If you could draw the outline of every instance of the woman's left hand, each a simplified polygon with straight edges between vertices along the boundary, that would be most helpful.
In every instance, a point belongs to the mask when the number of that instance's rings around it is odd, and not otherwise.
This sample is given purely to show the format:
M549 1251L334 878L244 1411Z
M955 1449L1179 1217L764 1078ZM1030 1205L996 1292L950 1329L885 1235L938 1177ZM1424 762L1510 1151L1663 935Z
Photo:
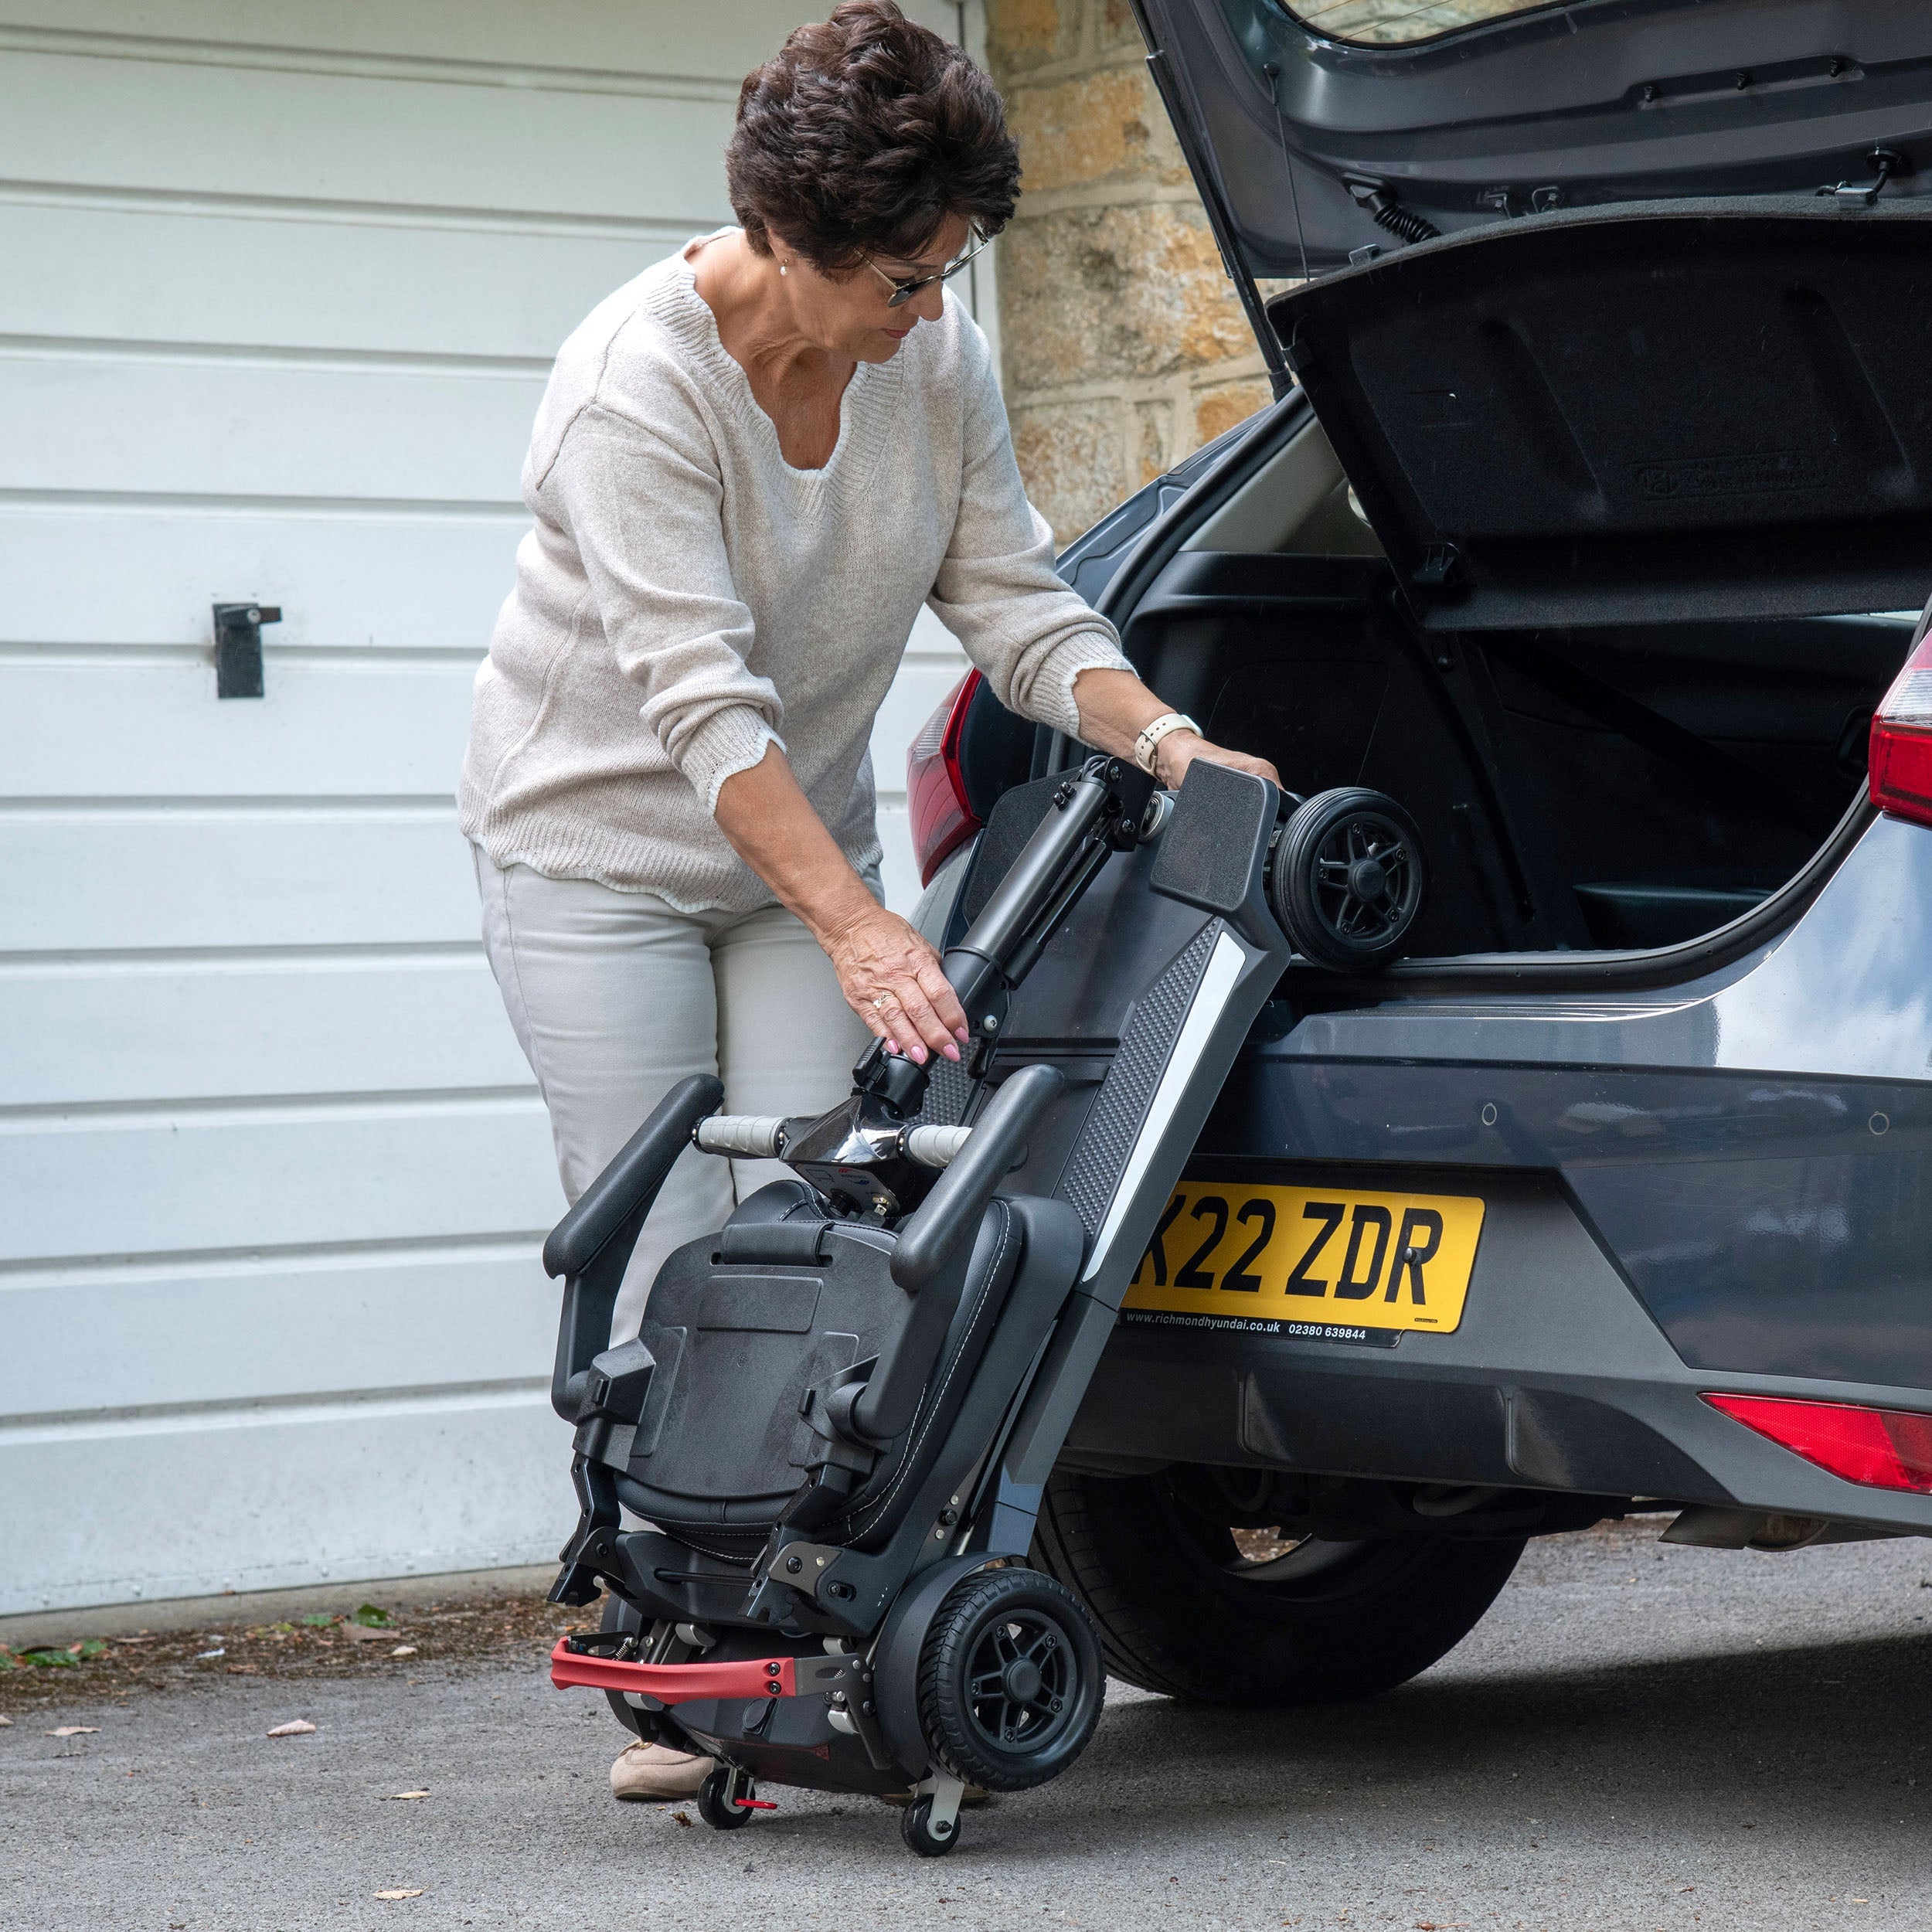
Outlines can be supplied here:
M1189 765L1198 759L1258 776L1279 787L1281 781L1276 767L1267 760L1219 746L1192 731L1175 730L1162 739L1156 747L1154 759L1156 779L1163 787L1171 790L1179 787Z
M1083 741L1097 750L1132 761L1138 733L1168 709L1131 670L1094 665L1077 673L1073 689ZM1216 745L1195 730L1174 730L1161 739L1154 752L1155 776L1163 788L1179 787L1189 765L1198 758L1255 775L1278 786L1281 781L1270 761Z

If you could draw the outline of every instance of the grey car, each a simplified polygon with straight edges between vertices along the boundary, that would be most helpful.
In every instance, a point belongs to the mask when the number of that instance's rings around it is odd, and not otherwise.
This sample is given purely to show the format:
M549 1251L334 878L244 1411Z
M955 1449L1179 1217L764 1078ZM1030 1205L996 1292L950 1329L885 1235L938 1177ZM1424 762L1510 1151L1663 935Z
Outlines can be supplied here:
M1179 1182L1145 1210L1154 1232L1043 1495L1033 1559L1085 1598L1116 1672L1152 1689L1243 1705L1366 1695L1425 1668L1481 1616L1530 1537L1634 1512L1670 1512L1675 1540L1759 1549L1932 1531L1932 655L1917 617L1932 584L1932 12L1872 0L1597 0L1520 7L1135 0L1151 65L1277 384L1275 405L1137 495L1065 553L1063 573L1114 621L1148 681L1220 742L1270 757L1301 798L1270 862L1295 955L1247 998L1230 1071L1193 1100L1199 1128ZM962 933L1082 749L1019 723L968 679L915 747L909 779L929 887L919 918L942 945ZM1082 995L1096 971L1090 920L1041 957L1025 1056L1079 1072L1132 1032Z

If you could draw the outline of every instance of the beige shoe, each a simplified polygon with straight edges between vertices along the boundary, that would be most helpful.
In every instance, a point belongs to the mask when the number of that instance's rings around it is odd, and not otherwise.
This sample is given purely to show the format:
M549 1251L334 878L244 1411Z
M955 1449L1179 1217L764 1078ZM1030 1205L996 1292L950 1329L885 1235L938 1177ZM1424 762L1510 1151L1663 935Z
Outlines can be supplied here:
M662 1744L638 1742L629 1745L611 1766L610 1778L613 1795L620 1801L647 1802L666 1801L692 1796L714 1766L714 1761L706 1756L678 1751Z

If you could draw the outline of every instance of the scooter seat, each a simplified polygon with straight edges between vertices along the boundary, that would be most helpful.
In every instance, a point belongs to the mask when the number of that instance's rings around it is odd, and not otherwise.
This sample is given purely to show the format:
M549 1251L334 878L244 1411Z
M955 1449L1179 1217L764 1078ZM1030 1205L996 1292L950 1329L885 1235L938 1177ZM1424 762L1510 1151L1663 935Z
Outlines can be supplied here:
M723 1233L689 1243L668 1257L654 1284L640 1336L658 1365L617 1492L628 1508L704 1553L749 1564L802 1487L826 1468L845 1471L854 1486L813 1533L822 1541L864 1549L889 1538L913 1493L924 1445L944 1441L1007 1296L1024 1246L1019 1217L1009 1202L996 1198L982 1215L957 1306L926 1379L926 1394L907 1427L885 1442L853 1441L833 1423L827 1400L842 1385L864 1379L912 1304L890 1274L893 1234L794 1209L781 1220L764 1218L798 1185L781 1182L745 1204Z

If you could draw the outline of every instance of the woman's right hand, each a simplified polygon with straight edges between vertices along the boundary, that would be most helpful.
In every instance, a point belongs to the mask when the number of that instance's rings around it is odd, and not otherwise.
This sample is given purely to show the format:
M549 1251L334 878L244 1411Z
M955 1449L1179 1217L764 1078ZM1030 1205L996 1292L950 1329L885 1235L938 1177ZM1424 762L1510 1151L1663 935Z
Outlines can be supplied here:
M941 969L939 955L931 944L904 919L869 900L867 906L844 923L821 934L819 940L837 972L843 996L875 1036L919 1064L936 1053L955 1061L969 1036L964 1012Z
M733 846L791 912L802 920L832 961L845 999L874 1035L920 1064L935 1053L957 1060L968 1036L965 1015L932 947L907 921L879 905L814 811L780 746L773 743L757 765L730 775L719 788L716 820Z

